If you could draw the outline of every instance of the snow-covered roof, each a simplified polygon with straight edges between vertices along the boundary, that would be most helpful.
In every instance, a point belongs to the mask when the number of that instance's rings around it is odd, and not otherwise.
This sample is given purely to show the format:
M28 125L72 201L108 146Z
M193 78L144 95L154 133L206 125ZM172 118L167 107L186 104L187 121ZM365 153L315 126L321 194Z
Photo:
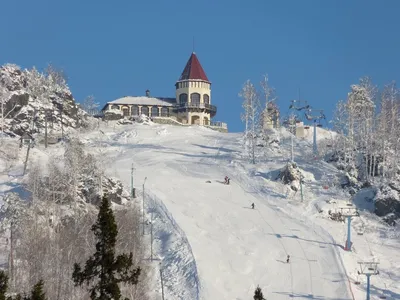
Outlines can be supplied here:
M132 96L126 96L128 97L123 97L107 103L107 104L111 104L140 105L149 105L168 106L172 106L177 103L175 98L160 98L141 96L134 97Z

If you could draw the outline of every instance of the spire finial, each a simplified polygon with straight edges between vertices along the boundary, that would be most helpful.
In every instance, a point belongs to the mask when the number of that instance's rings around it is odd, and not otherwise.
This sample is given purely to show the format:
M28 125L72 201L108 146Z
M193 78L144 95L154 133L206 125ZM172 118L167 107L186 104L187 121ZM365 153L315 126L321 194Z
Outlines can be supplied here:
M192 52L193 53L195 53L195 38L193 35L193 42L192 49L193 47Z

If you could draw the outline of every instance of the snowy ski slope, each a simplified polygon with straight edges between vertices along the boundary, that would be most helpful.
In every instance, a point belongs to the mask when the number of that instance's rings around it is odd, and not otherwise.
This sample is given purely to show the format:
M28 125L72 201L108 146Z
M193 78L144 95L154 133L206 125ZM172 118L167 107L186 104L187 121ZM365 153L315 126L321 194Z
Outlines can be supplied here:
M334 173L333 168L320 162L305 159L310 148L307 141L297 141L300 151L295 154L309 181L309 188L305 187L307 200L302 204L298 194L293 198L281 184L268 180L269 172L282 167L287 160L289 145L285 141L282 153L271 154L270 160L255 168L247 164L241 153L240 134L225 134L199 127L186 128L154 125L129 125L111 130L105 130L105 135L89 136L88 145L106 152L110 159L109 168L129 185L131 162L135 167L135 186L140 188L146 176L146 195L154 201L146 201L147 213L153 210L157 216L153 223L156 229L154 247L163 261L164 269L167 274L166 294L173 299L249 299L258 284L268 299L308 298L315 299L353 299L354 295L363 297L364 288L350 283L353 279L346 274L355 272L357 258L351 259L343 250L345 226L341 224L326 220L319 220L314 205L317 197L334 198L334 194L322 190L325 168ZM161 202L169 217L178 228L178 238L171 233L167 234L162 229L167 223L160 213L156 213ZM225 175L231 177L231 186L221 184ZM183 240L191 245L185 247L177 241ZM286 263L286 255L291 255L291 263ZM332 226L327 230L320 225L325 224ZM255 210L251 209L250 204L255 202Z
M304 202L300 202L300 195L289 191L285 186L270 179L288 160L290 147L287 132L281 131L281 150L270 150L265 161L253 167L242 155L241 134L224 134L200 127L185 127L151 124L115 125L111 123L100 130L78 135L90 151L99 155L108 174L121 178L128 188L130 184L131 163L134 163L134 183L138 204L142 204L142 187L145 182L146 241L150 243L150 222L153 222L154 290L153 299L161 299L158 267L163 271L165 299L251 299L258 284L267 299L365 299L365 278L357 276L357 261L374 259L380 262L380 275L372 278L372 299L378 299L384 293L388 299L400 299L400 251L398 229L388 228L367 211L361 211L361 217L353 221L353 252L344 252L343 247L346 236L346 224L334 222L326 218L326 211L342 204L346 198L341 192L332 187L331 177L336 171L333 167L320 161L312 160L310 154L311 148L310 141L296 141L295 159L305 174ZM39 145L32 153L33 159L47 155ZM221 184L225 175L231 177L231 186ZM62 150L56 144L46 152ZM354 234L362 224L364 235ZM286 263L286 255L291 256L290 263ZM355 285L354 280L359 280L362 285ZM6 185L2 185L1 191L6 192ZM318 213L316 207L322 209L324 213ZM251 203L255 203L255 210L251 209Z

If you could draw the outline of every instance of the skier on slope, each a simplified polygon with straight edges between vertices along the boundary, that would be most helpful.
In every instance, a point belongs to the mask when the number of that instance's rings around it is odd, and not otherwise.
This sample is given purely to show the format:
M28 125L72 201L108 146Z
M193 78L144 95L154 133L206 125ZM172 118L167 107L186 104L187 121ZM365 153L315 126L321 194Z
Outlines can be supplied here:
M253 202L251 205L252 209L254 209L255 205Z
M290 257L291 256L287 255L287 261L286 259L287 263L289 263L290 259Z

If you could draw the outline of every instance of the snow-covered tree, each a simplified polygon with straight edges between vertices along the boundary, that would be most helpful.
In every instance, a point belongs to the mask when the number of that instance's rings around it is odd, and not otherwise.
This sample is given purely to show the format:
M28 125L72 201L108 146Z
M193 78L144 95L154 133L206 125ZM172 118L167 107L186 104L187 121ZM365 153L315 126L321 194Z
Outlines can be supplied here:
M273 124L277 122L279 120L275 120L279 115L279 110L276 104L277 97L275 88L274 88L270 85L269 80L268 74L264 74L262 79L260 83L262 95L265 103L264 108L262 112L262 120L260 120L264 123L267 122L272 121Z
M45 75L55 84L61 86L65 86L67 83L68 78L64 70L56 67L53 64L49 63L45 69Z
M89 114L97 113L98 107L99 107L99 103L97 102L95 102L95 97L92 95L90 95L86 97L83 102L83 109Z
M8 101L10 100L12 94L11 91L13 88L13 81L9 73L13 74L16 72L20 72L20 67L16 65L12 64L5 64L0 70L0 100L1 104L0 108L1 112L1 131L4 132L5 123L5 119L9 116L12 111L14 111L17 106L16 104L8 105ZM4 72L1 70L9 70L12 72Z
M393 178L397 171L397 167L400 161L397 154L399 149L400 133L399 127L400 123L400 91L397 87L395 82L391 82L389 85L385 85L381 94L380 109L380 113L378 114L377 127L378 127L377 142L382 158L382 172L384 177Z
M254 85L248 79L244 85L239 95L243 99L242 106L244 110L242 117L242 121L245 122L245 128L244 141L246 146L246 150L250 157L252 163L255 164L256 160L257 135L259 132L259 126L260 108L261 108L259 95Z
M0 208L1 222L1 227L2 231L9 230L10 251L9 256L10 274L11 282L13 283L15 275L14 272L14 254L15 236L19 229L24 219L28 214L27 203L21 200L21 199L17 193L7 193L2 199L3 204Z

